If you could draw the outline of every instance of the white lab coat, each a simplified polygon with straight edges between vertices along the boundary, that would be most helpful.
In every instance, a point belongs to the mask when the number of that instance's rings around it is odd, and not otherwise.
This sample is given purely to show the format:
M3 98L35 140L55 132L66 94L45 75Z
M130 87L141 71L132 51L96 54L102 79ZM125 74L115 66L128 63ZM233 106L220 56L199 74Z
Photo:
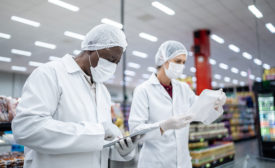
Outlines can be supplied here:
M109 92L103 84L96 83L96 114L93 113L91 87L84 77L80 68L70 55L66 55L60 60L51 62L41 66L34 71L27 80L23 89L22 98L17 108L17 114L12 123L12 128L15 139L19 144L26 146L24 168L74 168L78 167L85 168L107 168L109 155L111 159L123 161L132 159L134 152L127 156L122 158L114 148L109 154L109 149L103 149L104 139L104 129L101 122L111 122L111 118L110 109L111 101Z
M154 73L149 79L135 89L129 120L130 131L134 132L147 127L157 124L161 121L168 119L173 116L184 114L188 115L188 110L197 97L187 84L176 80L172 80L173 92L173 100L169 95L159 81ZM191 159L188 146L189 136L189 124L187 127L177 130L170 130L166 132L161 136L160 129L149 133L144 138L144 142L139 157L138 168L188 168L192 168Z

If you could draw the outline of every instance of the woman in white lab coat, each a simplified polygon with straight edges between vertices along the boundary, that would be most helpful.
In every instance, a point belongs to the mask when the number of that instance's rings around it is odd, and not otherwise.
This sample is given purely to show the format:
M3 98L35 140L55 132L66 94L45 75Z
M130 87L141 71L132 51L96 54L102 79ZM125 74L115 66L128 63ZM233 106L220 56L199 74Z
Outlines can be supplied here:
M102 24L95 27L87 34L81 46L82 52L75 58L68 54L59 60L47 63L34 70L26 82L23 91L22 98L17 108L17 114L12 123L12 128L15 139L18 143L25 146L25 157L24 168L107 168L109 155L114 160L118 160L123 161L131 159L134 155L135 144L129 138L126 143L122 141L111 150L102 147L105 143L121 135L119 129L111 122L111 97L103 82L112 77L123 52L127 46L125 34L119 29L109 25Z
M135 89L129 120L129 124L131 133L135 132L142 129L157 126L161 127L160 128L145 135L142 150L141 148L138 164L138 168L190 168L192 167L188 146L189 130L189 124L192 120L192 112L188 113L189 107L193 104L197 97L187 84L176 80L182 74L187 57L187 50L180 42L174 41L167 41L161 45L156 55L155 61L158 68L157 74L153 73L149 79ZM221 100L218 99L213 110L218 110L220 106L222 106Z

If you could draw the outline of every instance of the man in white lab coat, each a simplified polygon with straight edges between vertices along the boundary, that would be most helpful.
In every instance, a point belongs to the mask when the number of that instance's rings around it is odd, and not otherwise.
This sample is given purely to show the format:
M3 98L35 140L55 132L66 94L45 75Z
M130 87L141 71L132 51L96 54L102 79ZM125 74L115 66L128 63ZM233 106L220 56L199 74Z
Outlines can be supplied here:
M74 168L78 167L85 168L108 168L108 157L114 160L126 161L132 158L134 154L134 150L137 142L133 142L128 137L127 141L121 141L111 148L103 148L104 143L118 137L122 136L119 130L111 121L110 106L111 104L110 95L103 83L105 81L112 77L120 60L121 56L127 45L125 34L121 30L109 25L102 24L95 27L87 34L81 46L82 52L75 58L68 54L59 60L42 65L33 72L25 83L21 100L17 108L17 114L12 123L12 128L15 139L18 143L25 146L25 159L24 168Z

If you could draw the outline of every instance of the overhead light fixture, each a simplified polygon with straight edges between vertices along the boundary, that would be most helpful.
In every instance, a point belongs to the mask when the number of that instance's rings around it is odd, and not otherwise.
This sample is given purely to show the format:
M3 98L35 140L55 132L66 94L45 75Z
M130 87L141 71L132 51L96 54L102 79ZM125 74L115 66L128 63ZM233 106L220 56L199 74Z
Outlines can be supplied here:
M163 4L157 1L153 1L155 2L152 2L152 6L156 8L169 15L175 15L175 11L171 9Z
M111 25L116 27L120 29L124 28L122 27L124 26L120 23L107 18L105 18L101 19L101 21L102 23Z
M0 38L9 39L11 38L11 35L10 34L2 33L0 31Z
M241 81L240 84L241 86L245 86L245 82Z
M252 58L252 55L246 52L243 52L242 55L243 57L249 60L253 59Z
M60 57L52 56L50 56L49 59L50 61L54 61L62 59Z
M29 62L29 66L37 67L42 65L44 64L40 62L30 61Z
M156 68L152 67L148 67L147 69L149 72L156 73L157 72Z
M191 72L195 73L196 72L196 68L195 67L191 67L190 70Z
M232 72L237 74L239 71L237 68L233 67L231 68L231 72Z
M275 28L272 23L268 23L264 25L266 26L266 27L271 33L275 33Z
M138 51L132 51L132 54L135 56L142 58L147 58L148 56L146 53Z
M19 71L23 72L27 70L27 68L22 66L13 66L10 68L14 71Z
M262 65L262 61L260 59L254 58L254 60L253 60L255 64L260 65Z
M189 51L188 54L188 56L193 56L193 52L191 51Z
M231 79L228 77L224 77L224 81L226 82L230 82Z
M214 34L213 34L209 37L211 37L211 39L221 44L225 43L224 42L224 39Z
M127 65L132 68L137 69L141 68L140 67L140 65L136 63L132 62L129 62Z
M262 18L263 16L263 14L257 9L255 5L251 5L249 6L248 7L248 8L253 15L254 15L258 18Z
M225 63L221 63L220 62L219 67L225 70L229 69L228 68L228 65L224 64Z
M39 41L35 41L35 43L34 43L36 46L50 49L55 49L56 47L56 45L44 42Z
M142 32L140 34L139 32L139 37L140 37L147 40L154 42L158 41L158 38L152 35Z
M75 12L79 11L79 7L76 6L60 0L48 0L48 2L58 6L69 10Z
M151 75L147 74L143 74L142 77L146 79L150 78Z
M74 55L78 55L82 52L79 50L74 50L73 53Z
M259 82L261 82L262 81L260 77L256 77L256 81Z
M19 22L25 24L35 27L39 27L40 25L40 23L38 22L23 18L17 16L13 16L12 15L11 20Z
M216 64L216 60L210 58L209 61L209 62L211 65L215 65Z
M232 81L233 84L237 85L238 84L238 80L234 79Z
M66 36L77 39L82 40L86 39L85 38L85 36L81 34L76 33L69 31L65 31L64 34Z
M247 72L243 71L240 72L241 76L246 77L247 76Z
M217 82L213 81L211 83L212 87L216 87L217 86Z
M240 51L239 47L235 46L237 45L231 44L228 46L229 49L237 53L240 52Z
M124 74L130 76L135 76L136 73L134 71L126 70L125 69Z
M192 81L195 82L197 81L197 78L196 77L192 77Z
M252 74L250 74L249 77L252 81L253 80L255 79L255 76Z
M215 74L214 77L215 79L220 80L221 79L221 75L217 74Z
M268 70L269 68L270 70L270 65L265 63L263 64L263 68Z
M11 58L7 57L0 56L0 62L11 62Z
M31 56L33 54L31 52L17 49L11 49L11 53L19 55L27 56Z

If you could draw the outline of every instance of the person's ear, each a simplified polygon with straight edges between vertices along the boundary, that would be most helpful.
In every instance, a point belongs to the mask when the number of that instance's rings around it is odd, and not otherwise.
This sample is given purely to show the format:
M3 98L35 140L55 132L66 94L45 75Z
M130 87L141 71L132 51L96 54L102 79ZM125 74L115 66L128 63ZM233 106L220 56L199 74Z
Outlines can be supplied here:
M168 69L169 67L169 62L168 61L163 64L164 68Z

